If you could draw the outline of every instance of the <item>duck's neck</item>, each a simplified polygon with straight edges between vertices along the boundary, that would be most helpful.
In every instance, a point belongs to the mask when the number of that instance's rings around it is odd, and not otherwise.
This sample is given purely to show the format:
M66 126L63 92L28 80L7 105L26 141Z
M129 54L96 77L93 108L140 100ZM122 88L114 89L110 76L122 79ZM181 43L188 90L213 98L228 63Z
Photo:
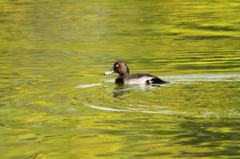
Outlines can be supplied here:
M123 78L127 77L129 74L129 72L124 72L126 73L122 73L120 74L119 72L119 75Z

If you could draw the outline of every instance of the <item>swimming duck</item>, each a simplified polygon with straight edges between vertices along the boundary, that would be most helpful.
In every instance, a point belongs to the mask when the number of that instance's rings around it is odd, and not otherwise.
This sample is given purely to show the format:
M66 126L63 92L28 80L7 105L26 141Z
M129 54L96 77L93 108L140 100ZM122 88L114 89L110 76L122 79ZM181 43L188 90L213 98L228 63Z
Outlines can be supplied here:
M106 75L113 73L117 73L120 75L115 79L115 83L118 84L158 84L169 83L165 81L164 81L157 77L149 74L141 73L133 74L129 75L129 69L127 65L123 62L121 61L119 61L115 63L114 64L110 71L109 71L103 74Z

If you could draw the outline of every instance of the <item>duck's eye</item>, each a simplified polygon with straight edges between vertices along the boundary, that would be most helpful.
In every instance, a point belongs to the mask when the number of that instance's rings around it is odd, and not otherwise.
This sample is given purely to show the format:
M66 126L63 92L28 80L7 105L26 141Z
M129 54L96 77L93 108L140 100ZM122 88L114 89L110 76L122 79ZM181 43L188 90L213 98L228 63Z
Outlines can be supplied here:
M117 64L114 66L119 67L119 65Z

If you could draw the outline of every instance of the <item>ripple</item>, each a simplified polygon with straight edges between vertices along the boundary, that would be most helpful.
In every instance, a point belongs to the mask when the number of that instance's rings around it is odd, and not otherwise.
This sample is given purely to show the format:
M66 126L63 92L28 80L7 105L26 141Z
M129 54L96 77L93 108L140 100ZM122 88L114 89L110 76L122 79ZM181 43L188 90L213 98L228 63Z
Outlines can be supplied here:
M79 85L74 88L85 88L97 86L102 85L101 83L96 83L98 84L91 84Z
M92 108L103 110L114 111L130 111L128 110L116 109L112 108L108 108L97 106L84 104Z
M224 98L227 91L231 99L235 94L232 88L236 87L237 83L234 81L239 81L240 75L238 74L203 74L199 75L186 75L166 76L164 78L172 82L167 84L158 86L140 86L136 85L118 86L109 84L114 82L107 82L95 84L81 85L77 88L86 88L101 85L103 85L103 87L92 88L83 92L83 96L79 100L85 100L85 102L80 102L84 105L94 109L117 112L123 111L143 113L164 114L168 114L170 115L175 114L199 117L204 118L228 116L233 115L238 116L238 110L231 112L227 111L233 106L228 104ZM219 83L219 82L229 81L226 83ZM219 87L219 85L223 86L225 87ZM108 87L104 86L108 84ZM86 94L90 96L84 96Z
M71 85L73 89L69 89L69 85L65 84L60 84L54 85L49 89L47 93L45 87L37 90L39 91L32 90L29 92L36 92L36 94L32 94L32 96L20 95L24 97L24 105L22 105L25 109L44 112L48 112L57 114L78 115L87 115L96 114L100 111L111 112L127 112L140 113L165 114L169 115L176 114L187 116L199 117L203 118L218 117L239 116L240 111L236 105L239 105L237 92L239 87L239 84L240 74L211 74L205 75L201 74L199 75L187 75L165 76L164 79L172 82L170 83L156 86L152 85L131 85L117 86L113 81L98 83L91 83L78 85L77 82Z
M194 75L179 75L173 76L175 75L169 76L165 76L165 78L167 78L171 80L178 81L240 81L240 74L203 74L199 75L198 74Z

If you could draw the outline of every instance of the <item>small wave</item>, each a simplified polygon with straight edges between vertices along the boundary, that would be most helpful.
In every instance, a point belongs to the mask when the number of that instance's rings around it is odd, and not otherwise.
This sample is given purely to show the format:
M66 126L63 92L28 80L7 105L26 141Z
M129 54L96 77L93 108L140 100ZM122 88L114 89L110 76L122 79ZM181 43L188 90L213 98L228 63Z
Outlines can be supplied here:
M102 85L99 83L95 84L91 84L81 85L76 86L75 88L86 88L96 86Z

